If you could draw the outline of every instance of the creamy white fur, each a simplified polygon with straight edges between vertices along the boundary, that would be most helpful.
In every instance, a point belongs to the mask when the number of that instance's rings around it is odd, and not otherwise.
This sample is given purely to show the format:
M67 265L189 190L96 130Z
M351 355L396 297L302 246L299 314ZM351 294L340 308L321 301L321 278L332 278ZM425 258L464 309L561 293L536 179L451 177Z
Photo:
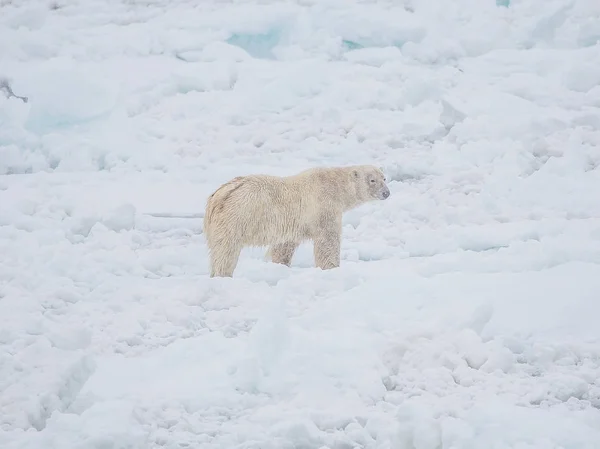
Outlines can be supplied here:
M338 267L340 263L340 248L343 213L369 201L388 198L389 193L384 174L379 168L369 165L309 169L292 176L282 177L267 175L252 175L237 177L219 187L208 199L204 220L204 231L210 254L211 277L220 276L232 277L242 248L249 246L269 246L269 254L273 262L289 265L296 249L302 241L313 240L315 265L323 269Z

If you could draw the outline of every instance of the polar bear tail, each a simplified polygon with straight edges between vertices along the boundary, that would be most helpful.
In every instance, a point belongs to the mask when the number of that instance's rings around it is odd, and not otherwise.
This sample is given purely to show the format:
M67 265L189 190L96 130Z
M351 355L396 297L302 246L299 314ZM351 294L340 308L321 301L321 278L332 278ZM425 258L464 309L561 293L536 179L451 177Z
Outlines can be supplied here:
M246 177L240 176L232 179L219 187L208 199L206 206L204 218L204 232L207 237L209 237L210 227L213 222L213 219L216 213L223 209L224 206L228 201L233 193L244 184L245 178Z

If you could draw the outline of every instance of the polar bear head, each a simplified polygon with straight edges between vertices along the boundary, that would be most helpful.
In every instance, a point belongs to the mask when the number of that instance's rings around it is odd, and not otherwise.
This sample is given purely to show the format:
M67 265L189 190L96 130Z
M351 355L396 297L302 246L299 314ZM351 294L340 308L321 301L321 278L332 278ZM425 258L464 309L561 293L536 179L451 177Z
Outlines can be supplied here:
M369 165L365 165L363 166L358 166L353 168L353 175L357 184L357 193L361 201L384 200L390 196L390 191L386 183L386 178L382 170L377 167Z

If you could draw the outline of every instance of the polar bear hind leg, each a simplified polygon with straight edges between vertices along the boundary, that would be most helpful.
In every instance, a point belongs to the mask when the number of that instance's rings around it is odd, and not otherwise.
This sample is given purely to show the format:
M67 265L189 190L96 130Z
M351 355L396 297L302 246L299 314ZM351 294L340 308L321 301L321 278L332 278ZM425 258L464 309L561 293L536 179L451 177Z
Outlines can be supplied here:
M238 262L240 254L243 247L233 240L227 239L223 239L210 247L210 260L211 272L210 277L232 277Z

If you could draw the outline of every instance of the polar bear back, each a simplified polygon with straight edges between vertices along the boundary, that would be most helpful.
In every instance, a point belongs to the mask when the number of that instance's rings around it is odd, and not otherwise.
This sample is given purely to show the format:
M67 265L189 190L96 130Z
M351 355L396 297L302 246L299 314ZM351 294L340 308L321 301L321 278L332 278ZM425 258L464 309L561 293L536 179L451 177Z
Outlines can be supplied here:
M217 231L227 232L229 238L237 239L244 245L263 246L282 241L301 241L309 239L315 227L319 225L319 216L325 212L340 209L338 190L348 187L339 182L335 183L327 182L327 173L320 173L316 168L293 176L283 177L268 175L251 175L239 177L223 185L209 200L209 221L218 223Z

